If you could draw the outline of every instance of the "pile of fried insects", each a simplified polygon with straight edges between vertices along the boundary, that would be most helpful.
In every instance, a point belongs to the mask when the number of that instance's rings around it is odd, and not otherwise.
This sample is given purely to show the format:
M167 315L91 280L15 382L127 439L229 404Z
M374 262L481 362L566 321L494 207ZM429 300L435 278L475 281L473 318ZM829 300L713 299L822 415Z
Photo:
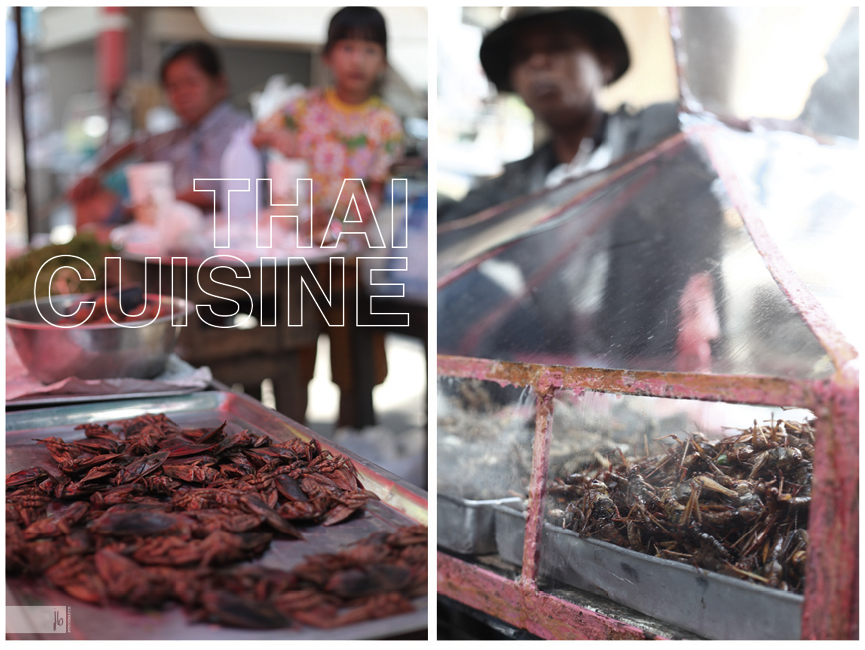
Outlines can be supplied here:
M621 463L556 480L548 492L552 503L547 515L554 523L579 534L664 559L676 560L794 593L803 592L808 541L807 524L810 503L815 422L799 423L774 419L769 425L755 425L738 435L711 441L697 432L683 442L672 436L675 442L663 455L630 461L621 456Z
M427 593L427 528L421 525L376 533L337 553L308 556L290 571L238 564L264 554L274 537L300 539L303 533L293 524L331 526L345 520L377 496L363 488L350 461L297 438L282 443L244 431L227 435L225 422L213 429L183 429L162 414L152 414L108 424L80 424L86 438L68 443L52 437L36 441L45 446L58 467L31 467L6 476L6 575L38 576L74 597L96 605L118 602L140 608L161 608L171 601L183 604L193 621L210 621L236 627L267 628L297 626L335 627L414 610L410 599Z

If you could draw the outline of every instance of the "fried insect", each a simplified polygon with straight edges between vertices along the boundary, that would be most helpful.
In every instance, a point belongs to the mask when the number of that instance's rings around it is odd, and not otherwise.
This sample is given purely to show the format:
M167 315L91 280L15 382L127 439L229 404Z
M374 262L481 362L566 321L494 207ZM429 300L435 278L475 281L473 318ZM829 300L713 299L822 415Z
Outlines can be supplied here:
M711 441L698 433L683 442L672 436L675 442L663 455L640 459L623 459L620 465L599 468L594 474L572 475L550 487L549 518L554 524L640 552L679 561L797 593L803 593L807 544L807 526L810 501L814 433L813 422L797 423L778 420L765 425L757 425L726 439Z
M274 538L303 539L294 522L332 527L363 511L365 504L378 496L364 489L351 462L324 449L315 441L307 443L297 439L277 443L248 431L228 431L226 421L215 427L184 429L163 414L149 414L128 420L76 426L85 438L70 442L55 438L40 440L58 467L30 467L7 475L6 574L33 576L86 602L103 605L116 600L131 607L161 608L172 602L182 603L193 619L249 628L268 628L302 624L332 627L411 610L410 598L426 594L426 527L369 537L343 553L309 559L310 566L291 573L259 569L240 564L264 555Z

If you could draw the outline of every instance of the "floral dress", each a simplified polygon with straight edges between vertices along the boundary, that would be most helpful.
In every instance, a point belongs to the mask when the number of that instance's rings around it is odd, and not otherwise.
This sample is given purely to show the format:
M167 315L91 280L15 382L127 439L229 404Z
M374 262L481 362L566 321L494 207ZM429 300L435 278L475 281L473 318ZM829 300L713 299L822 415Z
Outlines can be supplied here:
M315 211L344 218L350 196L344 196L340 206L336 205L345 179L362 179L369 194L371 183L384 183L389 177L390 166L401 157L403 149L403 133L400 121L396 114L377 97L372 97L360 105L347 104L340 99L332 88L311 90L287 105L280 114L282 126L297 133L297 142L300 155L309 162L311 177L313 181L313 199ZM370 194L375 209L380 198Z
M317 213L344 219L349 207L350 196L348 192L337 202L345 179L362 179L373 208L376 212L382 197L370 192L372 183L384 183L389 179L391 166L402 157L404 145L403 130L398 116L376 96L358 105L348 104L339 99L333 88L311 90L286 105L281 111L265 124L264 128L286 128L297 134L297 154L308 161L313 185L313 209ZM352 370L351 350L346 327L329 328L332 379L341 389L340 424L351 424L351 395L355 388ZM373 356L373 383L383 383L387 373L383 333L374 332L370 344ZM312 358L310 368L314 367L315 346L302 352Z

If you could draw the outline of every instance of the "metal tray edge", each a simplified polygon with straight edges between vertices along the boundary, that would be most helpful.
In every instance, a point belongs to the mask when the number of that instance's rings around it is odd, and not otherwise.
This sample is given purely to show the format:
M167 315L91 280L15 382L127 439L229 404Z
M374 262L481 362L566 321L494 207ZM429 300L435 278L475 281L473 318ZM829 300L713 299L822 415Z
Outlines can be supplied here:
M577 534L567 530L558 528L546 522L544 522L544 533L572 539L596 548L605 553L625 555L639 562L682 573L696 579L708 580L715 584L749 592L759 597L778 602L783 606L796 606L801 607L804 602L804 596L765 587L673 561L647 555L598 540L581 537ZM525 513L514 508L509 504L498 504L493 506L497 520L504 517L509 523L519 519L521 523L520 531L524 536ZM707 630L698 626L689 626L673 616L664 622L684 627L697 634L706 635ZM614 594L602 593L590 589L588 590L636 609L633 603L618 601ZM510 561L520 558L521 565L522 547L509 555ZM542 564L540 573L550 575L550 569ZM499 541L498 530L505 530L506 526L499 526L498 520L496 526L498 545ZM584 590L585 586L573 585ZM764 637L768 639L777 637Z

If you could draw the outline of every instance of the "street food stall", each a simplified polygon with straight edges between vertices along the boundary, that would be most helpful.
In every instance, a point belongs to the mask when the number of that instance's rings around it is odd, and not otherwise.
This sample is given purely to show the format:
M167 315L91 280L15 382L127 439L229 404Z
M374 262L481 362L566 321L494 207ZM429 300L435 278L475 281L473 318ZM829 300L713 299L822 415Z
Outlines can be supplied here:
M57 131L49 138L39 139L30 126L14 123L8 129L32 148L21 160L56 169L47 188L39 173L23 173L10 146L10 196L17 196L18 171L40 189L28 207L11 200L7 214L7 256L14 257L25 245L68 242L77 229L80 237L87 218L110 219L113 227L133 210L140 221L150 221L149 243L165 243L138 254L131 251L148 236L142 223L112 231L111 240L123 250L126 278L143 278L143 257L160 255L167 277L171 256L195 258L195 265L226 250L201 250L198 244L212 239L209 206L196 215L189 204L178 200L158 219L141 205L142 188L172 176L172 170L145 165L93 174L104 186L94 196L76 197L76 188L91 174L89 157L125 147L128 139L153 141L159 155L165 154L158 139L177 124L178 116L166 107L158 83L158 53L177 41L208 41L223 54L230 101L239 114L252 113L257 121L281 107L289 96L268 94L272 81L287 82L294 94L328 81L318 61L328 19L336 8L319 7L273 8L251 11L228 7L126 9L118 11L92 7L26 10L15 15L25 34L13 59L19 73L38 78L41 83L13 89L30 105L38 105L41 127ZM305 405L302 375L311 375L316 340L322 328L314 326L315 306L302 327L283 328L251 327L256 319L250 319L243 330L226 328L218 338L212 328L192 327L184 331L177 351L195 366L208 366L216 377L228 385L239 384L258 397L262 378L275 378L278 407L292 418L302 421ZM425 9L387 8L385 12L393 32L390 69L381 91L392 95L405 126L409 155L393 173L409 181L397 190L396 204L405 200L410 239L410 268L390 273L417 285L401 300L413 313L413 327L426 317L426 260L420 253L419 225L426 231L425 100L425 66L415 64L426 45ZM299 160L281 161L274 151L259 155L242 136L249 132L238 129L217 166L225 177L271 176L274 202L289 202L296 178ZM365 342L371 329L352 328L353 318L345 365L354 388L339 424L359 429L373 425L371 354ZM230 294L244 297L246 314L264 304L283 314L287 308L287 259L277 256L263 288L259 276L237 281L244 286ZM239 207L247 217L253 202L263 203L267 189L257 187L254 178L243 195L231 185L236 234L246 238L247 262L258 260L253 223L237 223ZM335 297L354 310L358 284L353 274L357 254L346 256L346 282ZM307 258L312 270L303 281L327 270L327 254L309 259L308 251L291 248L288 252ZM243 264L225 258L209 264L219 277L223 267ZM88 93L84 111L83 94L69 95L73 86L80 92L97 82L100 92ZM295 165L276 165L254 172L263 157ZM190 275L186 290L202 294L196 277ZM425 339L425 328L396 328ZM164 202L171 180L152 200ZM129 64L125 68L115 55L119 48ZM178 278L162 277L165 291ZM382 363L376 358L377 381L381 382ZM179 173L181 156L173 162L173 171ZM300 305L301 290L291 296ZM361 277L361 287L369 285L369 278ZM207 191L194 195L206 201ZM216 160L215 147L207 156ZM100 73L91 80L92 67Z
M127 168L135 221L79 231L71 238L69 223L33 239L28 247L7 248L6 360L7 638L55 638L55 632L86 639L305 639L427 638L427 492L304 426L310 365L300 351L314 350L319 334L330 325L348 332L354 421L357 430L373 422L371 359L362 325L377 306L362 279L380 266L371 252L342 240L322 249L289 228L267 227L270 247L258 247L256 219L266 222L265 209L238 211L237 195L221 210L199 210L170 192L153 200L162 178L151 177L138 188L135 166ZM411 175L411 186L395 199L395 225L409 226L408 204L424 191ZM138 11L111 23L148 36ZM273 380L275 408L258 400L263 379ZM65 198L57 191L47 207L56 210ZM199 23L186 21L176 40ZM229 203L233 233L229 244ZM253 185L246 197L259 198ZM380 275L394 271L385 262Z
M438 450L437 583L441 611L486 623L493 630L550 639L856 639L858 634L858 563L859 363L847 304L854 302L849 278L832 274L839 255L851 255L840 234L855 221L856 146L831 146L804 135L729 126L706 113L683 111L681 132L621 162L568 183L438 227Z
M297 349L314 344L322 327L322 308L345 312L330 324L354 332L356 394L370 401L364 415L372 418L371 377L358 330L369 300L358 302L358 250L341 242L331 249L301 246L287 231L272 231L272 248L256 250L254 227L227 248L212 249L203 236L194 249L126 233L120 249L83 235L67 244L33 250L9 263L7 275L25 299L7 306L7 602L18 615L6 629L12 638L35 638L49 631L39 626L41 607L62 606L61 618L75 617L70 633L83 638L385 638L423 635L427 625L427 497L424 491L301 425L307 400ZM259 387L263 378L273 379L277 412L248 395L231 393L227 380Z

